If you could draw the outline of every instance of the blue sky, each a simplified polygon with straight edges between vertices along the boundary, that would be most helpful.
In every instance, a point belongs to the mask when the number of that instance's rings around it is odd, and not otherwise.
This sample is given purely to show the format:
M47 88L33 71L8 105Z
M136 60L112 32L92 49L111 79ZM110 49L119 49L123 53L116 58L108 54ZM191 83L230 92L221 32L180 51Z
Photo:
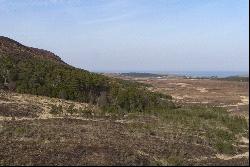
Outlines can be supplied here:
M26 45L49 50L60 56L63 60L72 65L92 71L248 71L249 63L249 4L248 0L21 0L0 0L0 35L6 36L14 39Z

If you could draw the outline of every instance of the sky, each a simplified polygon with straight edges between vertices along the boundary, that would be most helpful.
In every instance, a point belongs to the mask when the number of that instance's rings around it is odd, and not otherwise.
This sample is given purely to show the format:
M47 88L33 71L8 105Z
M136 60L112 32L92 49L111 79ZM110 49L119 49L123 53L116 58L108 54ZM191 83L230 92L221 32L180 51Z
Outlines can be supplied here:
M0 0L0 35L9 37L25 45L49 50L60 56L66 62L74 66L92 71L107 72L140 71L248 71L249 65L249 0Z

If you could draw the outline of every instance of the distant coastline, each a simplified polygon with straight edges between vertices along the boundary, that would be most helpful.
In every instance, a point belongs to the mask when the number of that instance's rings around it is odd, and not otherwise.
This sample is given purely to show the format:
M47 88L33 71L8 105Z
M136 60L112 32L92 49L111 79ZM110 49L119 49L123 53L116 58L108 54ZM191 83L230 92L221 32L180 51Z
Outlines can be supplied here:
M249 72L247 71L165 71L167 72L159 71L95 71L93 72L104 73L149 73L153 74L168 75L184 76L189 77L215 77L222 78L234 76L244 77L248 77L249 76Z
M249 74L249 72L239 71L171 71L167 73L172 74L180 76L197 77L217 77L221 78L233 76L248 76Z

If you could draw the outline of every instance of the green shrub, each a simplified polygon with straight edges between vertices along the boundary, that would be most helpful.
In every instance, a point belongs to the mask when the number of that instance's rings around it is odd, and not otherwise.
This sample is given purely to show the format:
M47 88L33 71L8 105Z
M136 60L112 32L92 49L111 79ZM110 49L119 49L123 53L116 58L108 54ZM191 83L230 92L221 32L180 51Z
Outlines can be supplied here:
M219 141L218 140L215 146L217 150L221 153L226 154L232 154L234 152L234 148L231 142Z
M80 115L87 116L92 116L92 110L91 109L87 107L87 108L82 109L81 107L78 111L78 112Z
M61 105L57 106L56 105L52 105L51 108L50 113L54 115L61 114L63 113L63 110Z
M68 113L71 115L72 115L78 112L78 110L73 107L75 107L74 104L72 104L68 107L67 112Z

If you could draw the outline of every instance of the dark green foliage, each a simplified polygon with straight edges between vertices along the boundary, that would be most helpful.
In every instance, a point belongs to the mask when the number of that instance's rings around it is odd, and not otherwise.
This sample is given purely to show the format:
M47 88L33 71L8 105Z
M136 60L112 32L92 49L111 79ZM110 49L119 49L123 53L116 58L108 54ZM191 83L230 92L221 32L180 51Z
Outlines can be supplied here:
M75 68L65 64L58 63L44 59L32 57L27 58L19 56L0 56L0 86L10 90L14 90L20 93L27 93L65 99L97 104L106 111L119 111L132 112L137 111L141 112L155 108L173 108L175 107L171 100L171 96L169 96L157 93L148 92L145 87L137 83L110 78L102 75Z

